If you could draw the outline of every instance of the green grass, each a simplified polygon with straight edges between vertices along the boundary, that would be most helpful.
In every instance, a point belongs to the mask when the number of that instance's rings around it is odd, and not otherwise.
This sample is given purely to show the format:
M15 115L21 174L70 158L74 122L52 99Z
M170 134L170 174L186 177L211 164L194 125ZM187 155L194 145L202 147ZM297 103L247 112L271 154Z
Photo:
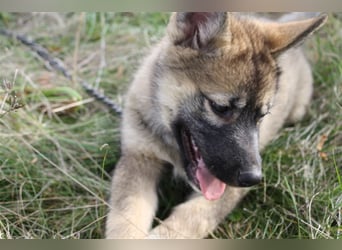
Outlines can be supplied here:
M87 96L77 81L71 83L58 73L49 70L37 56L18 42L0 36L0 81L13 82L13 88L0 91L0 238L102 238L106 213L110 179L107 170L114 166L119 156L119 118L112 114L103 106ZM264 182L253 189L234 212L229 216L210 237L220 238L341 238L342 230L342 168L342 109L342 15L330 15L328 24L306 43L307 53L313 66L315 81L315 91L313 101L307 116L302 122L282 130L277 138L263 152ZM168 17L166 13L88 13L84 14L24 13L19 14L1 13L0 26L27 34L49 49L51 53L62 59L74 76L78 76L100 86L107 95L122 104L124 93L142 57L164 32ZM66 105L81 101L75 108L65 109ZM325 135L326 139L320 150L316 147ZM3 102L6 96L12 100L12 105Z

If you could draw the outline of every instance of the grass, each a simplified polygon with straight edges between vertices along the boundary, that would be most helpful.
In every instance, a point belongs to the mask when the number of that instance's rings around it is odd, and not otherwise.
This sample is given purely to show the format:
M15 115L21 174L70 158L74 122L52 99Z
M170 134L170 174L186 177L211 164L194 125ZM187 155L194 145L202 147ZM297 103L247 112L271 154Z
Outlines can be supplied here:
M87 96L78 83L66 80L62 75L51 70L29 49L17 42L0 36L0 80L9 83L0 93L0 238L102 238L111 176L106 172L114 166L119 156L119 118L111 113L103 106ZM342 79L342 15L331 14L327 25L306 43L307 53L313 66L315 82L314 97L307 116L302 122L282 130L278 138L271 143L263 153L264 180L262 184L254 188L235 211L226 219L210 237L219 238L341 238L342 230L342 135L341 131L342 119L341 105ZM142 57L164 32L168 17L165 13L29 13L1 13L0 26L27 34L63 60L73 74L99 86L111 98L122 104L124 93ZM73 108L66 107L77 102Z

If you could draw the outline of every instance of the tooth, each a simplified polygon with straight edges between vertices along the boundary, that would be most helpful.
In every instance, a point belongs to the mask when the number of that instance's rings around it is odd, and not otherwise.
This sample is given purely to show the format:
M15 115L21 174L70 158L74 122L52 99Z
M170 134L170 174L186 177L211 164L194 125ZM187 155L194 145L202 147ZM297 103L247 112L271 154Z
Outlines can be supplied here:
M192 145L193 145L196 150L197 150L197 146L194 140L193 139L192 137L191 139Z

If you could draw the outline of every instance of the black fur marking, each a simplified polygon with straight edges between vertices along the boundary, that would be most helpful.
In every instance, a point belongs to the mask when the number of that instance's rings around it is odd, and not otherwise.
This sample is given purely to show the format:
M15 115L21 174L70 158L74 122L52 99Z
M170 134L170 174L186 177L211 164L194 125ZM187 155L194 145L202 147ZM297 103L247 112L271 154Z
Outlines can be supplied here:
M247 171L253 166L261 166L261 159L257 147L253 146L257 142L253 142L253 133L257 133L257 125L254 117L255 111L251 105L247 105L242 111L240 115L234 123L226 124L222 126L216 126L210 123L201 112L190 113L185 109L180 111L178 117L173 125L173 130L180 148L183 164L188 177L191 182L197 185L196 177L194 176L191 157L182 138L183 131L194 140L203 159L209 171L220 180L232 186L240 186L238 176L240 171ZM197 102L191 99L190 103L183 105L192 105Z
M282 73L282 69L278 66L280 65L277 65L275 70L276 72L275 71L276 79L275 91L276 93L279 89L279 81Z

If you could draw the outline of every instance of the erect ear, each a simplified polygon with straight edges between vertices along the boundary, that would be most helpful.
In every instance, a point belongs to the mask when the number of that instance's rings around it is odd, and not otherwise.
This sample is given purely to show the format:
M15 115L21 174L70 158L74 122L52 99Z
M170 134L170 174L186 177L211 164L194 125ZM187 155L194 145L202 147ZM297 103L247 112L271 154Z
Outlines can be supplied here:
M313 18L299 21L295 21L286 23L259 23L265 36L266 45L268 46L270 50L273 54L277 55L286 50L301 43L305 38L309 36L315 31L323 25L327 19L327 15L326 14Z
M204 48L209 44L211 40L217 36L225 29L227 17L227 13L223 12L181 12L179 13L175 13L171 16L170 21L168 27L168 34L173 43L184 47L188 47L194 49L200 49Z

